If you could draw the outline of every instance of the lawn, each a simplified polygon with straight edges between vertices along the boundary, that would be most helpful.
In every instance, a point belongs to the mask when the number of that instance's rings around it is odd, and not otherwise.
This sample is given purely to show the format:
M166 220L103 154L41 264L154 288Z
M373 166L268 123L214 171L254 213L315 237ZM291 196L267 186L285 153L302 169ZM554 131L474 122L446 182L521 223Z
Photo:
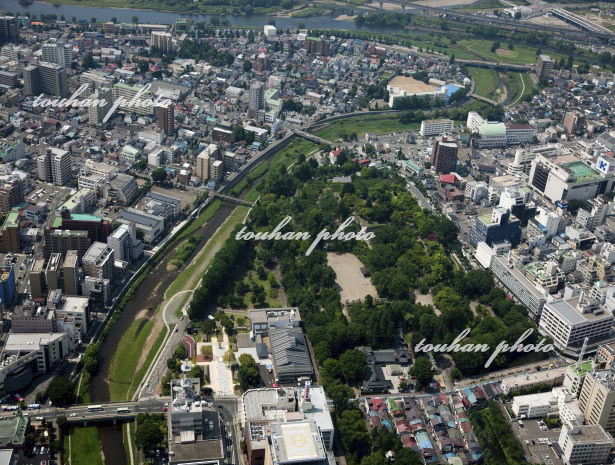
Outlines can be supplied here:
M494 92L498 89L499 79L497 72L493 70L489 69L473 67L468 67L468 71L472 79L475 83L474 93L494 100Z
M278 289L272 289L268 279L260 280L255 270L250 270L242 281L251 288L252 283L262 286L264 288L266 297L266 306L270 308L280 308L281 304L279 298L277 297L278 293ZM253 293L251 290L244 294L244 306L247 308L255 304L251 301Z
M400 122L398 113L391 115L384 115L362 116L337 121L326 127L313 133L320 137L334 142L346 135L356 134L359 139L363 139L367 132L379 134L385 134L404 131L417 130L420 126L418 123L404 124Z
M536 61L536 48L532 48L522 45L514 45L513 51L508 49L508 44L505 40L501 42L501 48L494 52L490 52L494 41L482 40L459 40L454 47L478 55L487 61L493 62L519 64L534 64ZM557 52L550 51L548 53L554 60L565 57Z
M70 463L75 464L100 465L104 465L101 455L101 451L97 427L72 427L69 433L71 444L71 452ZM68 437L65 438L65 450L68 451Z
M139 384L140 380L136 375L138 368L138 363L140 359L147 340L154 326L154 320L146 318L138 318L133 322L120 341L116 349L109 368L109 382L110 400L115 401L128 400ZM148 359L153 358L157 349L152 348L148 355ZM143 376L145 370L139 370L139 375ZM144 365L147 366L147 359ZM164 335L163 330L160 334ZM159 334L157 342L160 338Z
M181 242L177 247L173 256L171 260L171 264L176 268L178 268L184 264L184 263L190 256L194 251L201 240L201 236L197 234L191 236L187 239Z
M509 105L513 105L519 103L524 98L532 94L533 88L533 82L527 73L520 73L508 72L506 75L506 79L508 86L510 95L509 96Z

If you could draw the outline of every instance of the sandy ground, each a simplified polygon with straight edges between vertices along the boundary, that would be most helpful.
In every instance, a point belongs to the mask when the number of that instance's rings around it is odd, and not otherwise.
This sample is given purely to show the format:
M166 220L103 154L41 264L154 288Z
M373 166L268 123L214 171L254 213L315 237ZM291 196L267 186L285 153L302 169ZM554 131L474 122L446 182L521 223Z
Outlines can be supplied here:
M329 252L327 255L328 265L332 267L336 274L336 282L340 288L341 298L342 302L357 300L362 299L367 295L378 297L376 289L372 284L370 278L364 278L359 268L364 266L361 262L355 255L350 253L338 254Z
M355 20L357 16L351 16L343 14L336 17L335 20L342 21L353 21Z
M154 192L173 197L180 200L182 209L187 205L192 206L196 196L193 192L176 189L166 189L156 185L154 185L151 190Z
M512 51L507 49L503 49L500 48L496 49L496 54L499 55L505 56L509 56L514 52Z
M416 294L415 302L419 304L425 305L429 305L433 306L435 314L439 316L441 314L440 310L435 307L433 300L433 296L430 292L429 294Z

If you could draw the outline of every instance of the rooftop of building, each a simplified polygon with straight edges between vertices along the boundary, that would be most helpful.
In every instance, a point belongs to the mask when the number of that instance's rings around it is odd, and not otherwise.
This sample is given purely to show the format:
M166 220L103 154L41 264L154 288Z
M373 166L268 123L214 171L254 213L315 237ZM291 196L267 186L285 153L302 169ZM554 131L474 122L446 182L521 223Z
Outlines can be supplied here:
M566 300L562 298L562 299L547 301L544 308L549 307L557 314L559 318L564 320L568 325L578 325L592 321L596 321L608 319L613 319L613 315L605 312L597 314L590 312L582 313L574 307L578 303L578 299L574 299Z
M594 364L592 360L587 360L582 362L571 366L571 369L574 374L578 376L583 376L587 373L591 371L593 368Z
M610 434L605 431L601 425L576 425L569 429L568 436L573 443L590 443L594 444L607 442L612 444L613 440Z
M274 457L274 463L287 463L318 460L318 459L325 460L326 454L317 427L314 422L307 421L305 422L292 422L272 425L272 454Z
M480 126L478 131L481 136L502 136L506 135L506 131L507 129L505 124L500 122L485 122Z
M23 416L20 411L14 416L4 417L0 417L0 447L6 447L12 445L20 445L24 443L26 430L28 423L28 418Z
M566 163L564 166L570 170L575 177L576 181L588 181L602 178L601 174L596 171L581 161L580 160L569 163Z
M19 213L14 211L10 211L7 215L2 227L2 229L6 229L10 227L17 227L18 225Z
M10 352L31 352L40 349L41 346L46 345L65 336L65 333L10 333L5 344L5 351Z

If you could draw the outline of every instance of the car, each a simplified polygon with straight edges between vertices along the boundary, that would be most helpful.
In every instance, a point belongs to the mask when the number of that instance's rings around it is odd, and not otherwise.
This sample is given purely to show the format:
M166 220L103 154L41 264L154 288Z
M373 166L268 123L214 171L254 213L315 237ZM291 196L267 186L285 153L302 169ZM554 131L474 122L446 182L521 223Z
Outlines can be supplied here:
M222 405L217 405L217 408L222 409L225 407Z
M37 421L43 421L44 419L44 417L43 416L40 416L35 418Z
M78 415L76 413L72 413L68 416L72 417L76 417Z
M180 321L183 321L184 320L184 316L181 316L180 319Z
M168 411L168 407L166 406L165 405L162 409L162 412L166 412Z

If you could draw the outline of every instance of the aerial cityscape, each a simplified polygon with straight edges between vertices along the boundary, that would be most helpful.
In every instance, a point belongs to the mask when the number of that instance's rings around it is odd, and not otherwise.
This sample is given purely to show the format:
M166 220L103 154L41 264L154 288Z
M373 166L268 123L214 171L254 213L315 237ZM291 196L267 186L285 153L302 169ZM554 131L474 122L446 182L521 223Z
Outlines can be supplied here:
M615 463L615 0L207 0L0 0L0 465L582 465Z

